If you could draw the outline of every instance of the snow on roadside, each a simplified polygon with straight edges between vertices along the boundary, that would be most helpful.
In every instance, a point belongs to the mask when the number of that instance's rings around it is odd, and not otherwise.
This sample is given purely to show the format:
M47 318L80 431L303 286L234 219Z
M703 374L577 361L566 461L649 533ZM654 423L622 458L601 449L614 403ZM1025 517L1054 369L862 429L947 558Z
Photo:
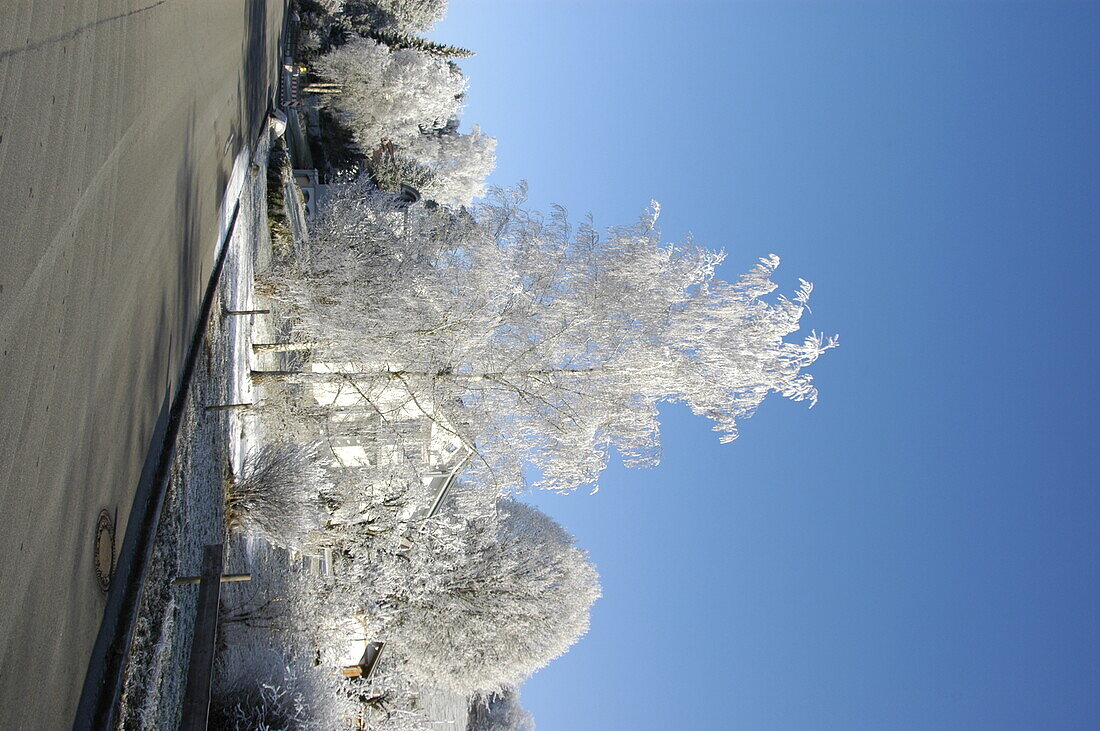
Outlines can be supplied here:
M241 204L232 237L227 242L226 260L183 414L168 486L134 632L119 711L119 728L174 728L178 726L196 612L197 586L170 587L170 581L179 575L198 575L203 545L226 541L224 483L228 470L239 471L249 439L247 422L238 411L206 411L207 406L250 401L250 318L222 316L223 309L251 309L254 253L257 240L266 235L266 177L263 170L270 144L265 133L250 157L247 149L236 159L220 213L219 241L223 241L237 200ZM251 159L262 164L259 170L251 166Z
M235 311L259 309L255 303L254 277L255 267L255 249L261 236L266 235L266 179L263 170L271 142L265 137L253 156L261 168L252 170L253 184L241 191L238 219L233 235L226 245L229 247L221 280L221 293L224 310ZM230 348L226 376L229 386L229 402L234 403L254 403L254 396L250 376L252 365L251 342L255 315L226 317ZM250 432L254 427L254 420L246 410L234 410L234 421L240 426L229 431L229 446L233 473L239 474L250 443Z

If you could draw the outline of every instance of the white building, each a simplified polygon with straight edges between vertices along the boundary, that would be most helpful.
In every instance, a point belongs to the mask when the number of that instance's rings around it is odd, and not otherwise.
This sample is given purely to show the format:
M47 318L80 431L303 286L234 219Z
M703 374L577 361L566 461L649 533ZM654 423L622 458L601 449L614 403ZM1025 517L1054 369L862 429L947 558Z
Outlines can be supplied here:
M334 430L326 439L329 452L336 467L344 469L383 467L407 462L416 466L428 499L422 503L403 505L399 519L405 522L434 515L470 458L470 452L451 428L437 417L426 415L424 409L431 409L431 404L413 403L399 385L372 390L370 405L352 384L337 380L311 383L311 398L317 405L331 408L329 420ZM310 370L316 373L335 373L359 370L353 364L311 363ZM384 430L381 414L386 414Z

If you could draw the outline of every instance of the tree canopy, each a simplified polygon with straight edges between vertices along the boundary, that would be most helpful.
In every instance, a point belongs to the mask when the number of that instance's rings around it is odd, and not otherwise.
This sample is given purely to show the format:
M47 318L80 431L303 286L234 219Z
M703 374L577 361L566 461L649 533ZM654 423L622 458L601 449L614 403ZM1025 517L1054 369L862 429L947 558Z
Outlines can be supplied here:
M384 141L402 143L419 135L423 129L443 128L458 111L467 82L457 68L445 60L414 49L392 49L371 39L357 37L319 58L316 63L318 73L342 86L340 92L329 96L325 100L348 126L364 150L371 151Z
M532 506L506 499L498 505L499 518L459 519L449 525L428 526L403 557L375 564L379 571L372 576L371 588L385 598L371 611L386 616L385 635L404 659L403 672L416 682L460 693L493 692L520 684L531 674L568 650L588 629L590 607L600 593L597 571L567 532L551 518Z
M462 437L476 456L467 475L509 491L523 488L533 466L535 487L564 490L596 482L613 446L630 466L656 465L660 456L658 404L680 403L713 420L723 442L737 438L739 421L752 415L770 393L813 404L818 395L806 367L837 342L812 333L795 343L784 339L798 329L812 286L804 280L795 295L769 298L779 258L772 254L732 283L715 275L724 255L690 243L661 243L655 206L635 223L598 231L590 219L575 227L559 207L546 217L525 208L525 189L495 190L467 215L417 205L400 214L386 213L384 199L367 197L353 185L333 198L329 217L320 223L315 258L301 267L297 285L279 284L274 291L299 313L306 338L331 344L324 358L342 363L342 372L316 376L353 382L367 401L396 393L409 405Z

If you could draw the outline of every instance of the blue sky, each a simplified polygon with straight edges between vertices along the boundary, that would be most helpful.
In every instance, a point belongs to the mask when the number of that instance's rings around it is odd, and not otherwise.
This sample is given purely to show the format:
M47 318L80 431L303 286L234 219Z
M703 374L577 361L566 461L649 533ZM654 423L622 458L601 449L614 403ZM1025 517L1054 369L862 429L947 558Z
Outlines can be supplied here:
M778 281L790 291L799 275L817 284L806 326L841 334L842 345L812 367L823 397L815 409L774 399L743 425L740 441L720 446L707 423L677 409L665 409L665 460L653 471L608 470L597 495L531 496L575 534L600 568L605 595L595 606L590 634L525 685L522 696L542 729L1100 728L1100 562L1096 375L1100 373L1093 282L1100 256L1100 3L841 3L452 0L448 18L430 35L479 52L461 64L472 81L463 126L475 123L499 138L497 184L528 179L535 207L557 202L604 225L630 221L654 198L661 202L664 234L729 251L724 273L731 278L771 251L784 258Z

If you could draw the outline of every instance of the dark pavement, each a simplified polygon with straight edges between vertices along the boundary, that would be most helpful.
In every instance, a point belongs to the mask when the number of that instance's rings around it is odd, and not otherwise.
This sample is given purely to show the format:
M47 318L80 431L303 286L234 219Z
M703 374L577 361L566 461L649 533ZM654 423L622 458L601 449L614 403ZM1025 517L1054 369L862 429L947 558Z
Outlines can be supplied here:
M136 488L175 387L217 246L219 204L235 157L260 129L277 81L277 46L284 15L284 0L104 0L75 3L17 0L0 8L0 412L0 728L59 729L70 727L105 603L93 569L93 535L101 508L116 516L120 544Z

